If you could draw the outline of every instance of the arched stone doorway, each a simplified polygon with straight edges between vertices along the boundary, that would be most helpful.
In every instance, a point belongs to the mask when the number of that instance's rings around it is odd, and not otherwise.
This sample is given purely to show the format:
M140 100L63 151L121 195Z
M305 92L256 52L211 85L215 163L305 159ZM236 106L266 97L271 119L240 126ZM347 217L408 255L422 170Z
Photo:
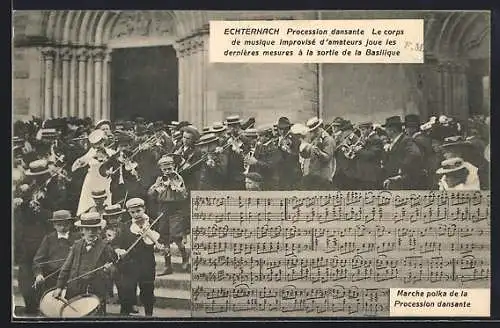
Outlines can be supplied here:
M129 47L173 46L178 60L178 91L177 102L178 118L202 125L206 117L206 102L204 98L206 82L206 67L208 60L208 29L202 12L146 11L107 11L44 11L27 13L28 23L22 34L25 39L30 39L30 35L35 35L39 45L27 44L31 51L37 51L41 61L40 80L41 100L38 106L42 117L78 116L83 117L88 116L96 120L111 117L111 67L114 49L121 49Z

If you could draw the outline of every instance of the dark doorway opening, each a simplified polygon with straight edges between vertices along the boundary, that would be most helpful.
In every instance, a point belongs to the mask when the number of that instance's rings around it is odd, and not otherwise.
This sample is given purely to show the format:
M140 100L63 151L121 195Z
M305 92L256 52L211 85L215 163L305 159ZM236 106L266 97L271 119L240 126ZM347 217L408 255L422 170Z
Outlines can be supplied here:
M178 119L178 62L174 48L170 46L160 46L156 47L128 48L115 49L112 54L111 71L111 120L133 120L139 116L149 121L163 121L168 122Z

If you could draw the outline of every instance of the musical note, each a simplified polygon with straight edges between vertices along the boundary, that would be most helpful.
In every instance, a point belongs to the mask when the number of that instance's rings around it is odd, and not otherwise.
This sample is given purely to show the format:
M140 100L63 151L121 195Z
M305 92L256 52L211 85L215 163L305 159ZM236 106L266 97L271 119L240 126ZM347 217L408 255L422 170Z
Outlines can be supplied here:
M374 191L290 192L280 192L192 191L192 315L198 316L389 316L389 288L401 287L422 288L439 286L445 288L488 288L490 284L490 197L487 192L395 191Z

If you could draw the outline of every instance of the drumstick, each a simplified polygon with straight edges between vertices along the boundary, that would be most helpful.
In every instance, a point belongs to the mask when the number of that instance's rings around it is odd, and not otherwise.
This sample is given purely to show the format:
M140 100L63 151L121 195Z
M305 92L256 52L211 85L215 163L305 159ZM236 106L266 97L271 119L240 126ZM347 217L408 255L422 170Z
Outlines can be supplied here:
M60 301L64 304L69 307L76 312L79 313L79 311L75 308L67 301L64 298L60 297L56 297L56 299Z

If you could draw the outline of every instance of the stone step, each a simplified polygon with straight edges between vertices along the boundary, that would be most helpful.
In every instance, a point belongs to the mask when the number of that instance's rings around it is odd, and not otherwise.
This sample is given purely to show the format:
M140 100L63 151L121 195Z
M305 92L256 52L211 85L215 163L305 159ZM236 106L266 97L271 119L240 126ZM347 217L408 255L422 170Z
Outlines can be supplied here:
M153 317L162 318L190 318L191 314L190 310L170 308L165 308L155 307L153 311ZM19 295L14 297L13 298L13 304L16 306L13 306L14 318L23 318L24 306L24 299ZM120 306L116 304L107 304L106 308L107 310L107 318L114 317L119 317ZM143 308L139 308L140 313L132 315L132 317L145 317L143 312ZM36 318L44 318L41 315Z

